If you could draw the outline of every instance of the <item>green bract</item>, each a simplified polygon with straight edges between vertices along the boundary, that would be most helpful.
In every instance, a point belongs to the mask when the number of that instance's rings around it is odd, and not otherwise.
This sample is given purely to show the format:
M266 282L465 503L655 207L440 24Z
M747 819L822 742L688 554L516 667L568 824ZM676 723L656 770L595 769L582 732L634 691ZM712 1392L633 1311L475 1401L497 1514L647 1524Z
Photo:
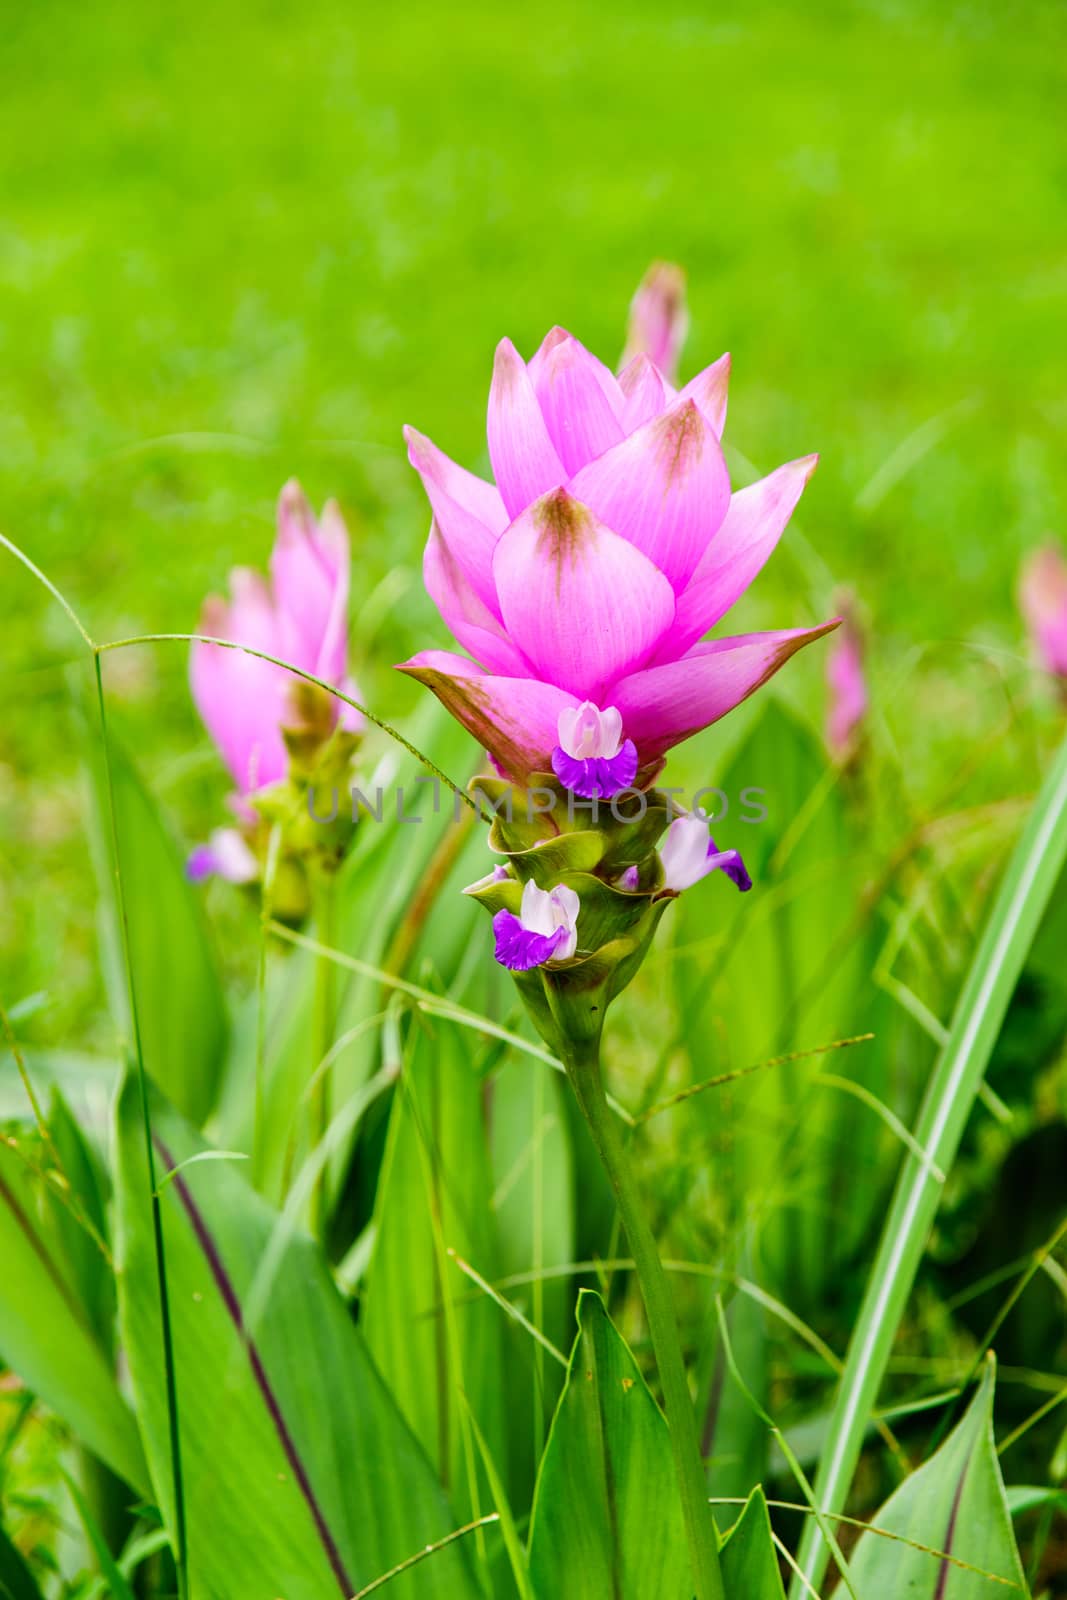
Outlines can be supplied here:
M513 975L536 1028L548 1044L562 1056L565 1040L597 1041L608 1005L630 982L641 965L670 897L663 891L663 873L655 848L670 819L670 799L660 791L629 791L612 802L576 801L551 775L536 774L528 789L486 776L474 779L469 789L476 801L494 812L488 840L493 850L506 858L509 877L501 881L486 880L465 891L494 914L503 909L518 915L523 885L531 881L546 891L563 885L579 895L578 949L571 959ZM637 869L638 888L624 887L620 879L629 868Z

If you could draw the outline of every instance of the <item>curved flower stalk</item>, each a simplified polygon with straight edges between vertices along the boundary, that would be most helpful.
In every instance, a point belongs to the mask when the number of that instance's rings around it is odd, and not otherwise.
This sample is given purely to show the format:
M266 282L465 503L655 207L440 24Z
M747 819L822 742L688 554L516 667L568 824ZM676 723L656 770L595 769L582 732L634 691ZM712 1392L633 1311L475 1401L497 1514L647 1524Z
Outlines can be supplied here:
M1067 698L1067 561L1056 546L1051 544L1032 553L1024 564L1019 589L1020 606L1042 668L1058 680L1062 694Z
M851 596L846 595L840 601L839 608L843 617L843 625L828 651L826 661L826 678L829 694L826 728L827 745L836 760L845 761L857 751L869 705L869 697L864 669L865 639L856 604Z
M488 411L488 445L496 486L460 468L420 433L406 430L410 459L421 476L433 513L423 566L427 589L465 655L431 649L400 668L427 685L487 750L496 775L475 781L474 792L495 813L488 842L507 863L467 890L493 914L496 959L512 972L536 1028L561 1058L613 1188L640 1280L663 1389L697 1600L723 1600L718 1548L671 1294L604 1091L598 1048L607 1007L637 972L670 900L718 868L742 891L751 884L737 851L718 851L702 815L674 817L670 797L652 786L668 750L726 714L760 686L796 651L837 625L702 640L750 586L773 550L817 462L812 455L787 464L749 488L732 493L721 445L729 364L726 355L677 391L672 374L685 324L681 285L656 268L635 300L630 334L636 353L617 378L564 329L553 328L528 364L506 338L498 347Z
M309 785L331 786L346 775L364 722L360 714L324 691L269 661L238 651L196 641L191 648L190 679L195 705L235 782L230 802L240 827L219 830L190 857L189 872L196 879L216 873L234 882L250 882L257 876L272 822L283 826L286 857L315 858L328 867L339 859L351 830L350 820L324 826L314 822L304 801ZM231 573L229 601L213 595L203 605L198 632L274 655L354 697L359 693L347 670L349 574L349 540L340 510L331 500L317 520L297 481L291 479L281 491L269 580L247 568Z

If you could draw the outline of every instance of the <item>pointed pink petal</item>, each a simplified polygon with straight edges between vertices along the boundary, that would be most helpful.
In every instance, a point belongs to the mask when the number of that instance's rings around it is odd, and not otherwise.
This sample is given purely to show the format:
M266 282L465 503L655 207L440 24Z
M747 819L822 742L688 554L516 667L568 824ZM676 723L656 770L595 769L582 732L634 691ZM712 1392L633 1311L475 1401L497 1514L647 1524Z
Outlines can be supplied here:
M733 494L726 516L684 590L678 595L675 623L656 654L660 661L679 657L730 609L751 584L773 552L819 459L815 454L783 465L760 481Z
M527 365L527 370L536 390L537 382L549 354L556 345L567 340L571 337L564 327L556 325L547 333L542 342Z
M603 523L644 552L677 590L682 590L726 515L730 500L729 478L718 439L695 401L680 402L578 473L568 486L571 493L592 509Z
M530 670L518 651L507 638L496 615L483 604L438 526L434 520L424 553L423 570L425 584L443 619L456 640L490 671L521 676Z
M625 405L614 376L571 335L564 336L542 346L536 371L531 362L531 376L536 396L553 444L569 475L624 438L619 418Z
M550 330L528 365L529 374L537 393L544 378L546 364L550 355L559 345L568 344L575 346L581 353L584 367L596 380L614 416L621 422L625 399L618 380L613 372L565 329L557 325Z
M666 410L676 393L648 355L639 354L622 371L618 380L625 399L622 421L624 433L628 435Z
M427 438L411 428L404 428L410 461L419 474L431 505L434 519L446 540L453 557L482 603L492 614L499 615L491 573L492 555L498 535L509 519L497 490L457 466ZM487 520L483 513L489 513L492 520Z
M793 629L724 638L700 644L678 661L632 674L610 690L612 700L622 714L625 733L637 743L642 763L659 755L721 718L768 680L797 650L838 627L837 619L812 629Z
M431 484L448 496L451 500L497 535L507 526L510 519L498 489L492 484L456 464L428 438L407 425L403 430L408 449L409 460L421 477L428 492Z
M567 475L552 442L528 372L511 341L505 337L497 347L487 418L488 448L495 478L509 516L513 518L544 493L564 482Z
M335 564L330 607L319 642L317 657L311 671L330 685L338 685L345 675L348 651L349 555L348 533L338 504L331 499L324 508L318 534L319 550L328 550ZM287 605L286 614L291 614Z
M284 777L288 758L280 732L291 675L283 669L243 651L196 643L191 646L190 679L194 701L209 733L243 794ZM266 583L256 574L239 568L232 574L233 606L215 597L206 601L197 631L280 656L277 624Z
M487 675L466 659L443 651L426 651L403 663L399 669L426 685L512 778L525 781L531 771L548 771L551 752L556 744L559 713L572 703L572 697L556 687L533 679Z
M569 690L577 699L597 699L605 685L642 665L674 617L674 595L666 579L636 547L598 522L592 512L561 488L545 496L513 523L497 544L494 572L506 632L543 680Z
M694 399L713 428L717 436L721 438L727 414L728 388L731 365L731 355L726 353L686 384L679 394L679 400Z

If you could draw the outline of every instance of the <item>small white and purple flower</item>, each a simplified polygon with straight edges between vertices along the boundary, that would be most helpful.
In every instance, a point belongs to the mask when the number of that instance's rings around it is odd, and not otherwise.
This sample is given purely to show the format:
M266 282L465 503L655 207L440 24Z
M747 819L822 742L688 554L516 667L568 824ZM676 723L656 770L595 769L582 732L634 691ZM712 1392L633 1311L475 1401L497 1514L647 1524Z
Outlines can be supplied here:
M579 797L609 799L631 787L636 776L638 764L637 750L632 740L622 738L622 716L616 707L602 709L588 699L575 707L563 708L558 717L558 743L552 753L551 760L554 773L564 787Z
M200 882L212 876L217 876L236 884L250 883L256 879L259 871L256 859L243 835L235 828L221 828L213 831L208 842L194 848L186 861L186 875L191 882Z
M707 815L700 810L677 817L671 824L659 852L664 870L664 892L675 895L691 887L715 870L722 870L742 893L752 889L752 880L737 849L719 851L710 834Z
M574 955L577 945L576 927L580 904L578 893L563 884L547 892L528 880L523 891L519 915L502 909L493 918L496 960L511 971L526 971L552 961L567 961Z

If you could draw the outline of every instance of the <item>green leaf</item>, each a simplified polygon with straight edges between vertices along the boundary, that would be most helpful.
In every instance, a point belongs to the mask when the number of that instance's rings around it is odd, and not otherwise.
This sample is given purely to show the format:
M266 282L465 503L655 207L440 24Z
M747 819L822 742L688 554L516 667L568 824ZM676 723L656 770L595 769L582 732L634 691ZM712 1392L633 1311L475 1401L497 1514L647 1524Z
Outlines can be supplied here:
M990 1357L980 1386L964 1417L935 1455L905 1481L872 1519L872 1526L928 1548L922 1551L870 1532L862 1534L848 1560L853 1580L860 1595L906 1595L917 1600L986 1600L1005 1593L1005 1582L1023 1597L1029 1593L1015 1542L993 1434L994 1363Z
M712 1315L705 1329L703 1342L708 1358L709 1375L702 1388L704 1454L707 1461L709 1493L722 1497L744 1497L767 1469L768 1428L739 1385L731 1380L716 1313ZM761 1397L769 1392L769 1342L764 1309L756 1300L741 1292L732 1297L725 1309L732 1351L747 1385Z
M336 877L337 946L375 967L385 960L397 927L424 884L430 862L452 822L455 798L442 786L437 790L417 761L400 752L393 773L382 784L382 821L366 814L359 823L351 852ZM267 987L267 1046L264 1066L265 1101L260 1150L263 1169L256 1182L271 1200L283 1200L287 1176L300 1169L309 1149L310 1107L307 1084L319 1061L313 1058L315 955L300 951L271 959ZM351 1037L337 1053L331 1072L333 1105L341 1106L375 1073L380 1031L369 1024L389 998L378 980L336 967L337 1016L334 1038ZM258 1004L253 996L236 1029L217 1120L219 1141L235 1148L251 1149ZM444 771L459 770L470 760L468 735L435 701L428 701L414 724L412 738ZM466 901L447 918L430 918L431 930L439 920L465 933L479 911ZM330 1167L334 1184L338 1185L349 1158L351 1140ZM378 802L374 786L368 780L363 790L373 807ZM400 794L406 822L396 820Z
M574 1182L565 1103L569 1090L564 1080L548 1068L520 1057L509 1057L492 1081L491 1130L495 1212L498 1238L497 1262L502 1276L550 1269L575 1261ZM509 1354L505 1374L516 1503L529 1504L544 1434L559 1397L564 1375L557 1362L545 1357L527 1333L517 1327L505 1330ZM574 1287L571 1277L549 1277L539 1285L533 1282L504 1291L556 1346L566 1348L573 1325ZM529 1448L536 1427L539 1439L535 1450Z
M164 1187L161 1196L176 1367L192 1594L285 1596L287 1600L321 1600L330 1594L348 1596L458 1525L422 1452L389 1396L317 1247L303 1234L288 1239L261 1322L246 1327L244 1309L256 1268L277 1227L277 1215L248 1185L240 1167L219 1160L195 1164ZM120 1092L116 1114L121 1326L157 1496L169 1528L176 1524L147 1169L137 1084L130 1076ZM463 1542L449 1546L393 1585L397 1600L472 1600L478 1595ZM159 1170L166 1171L206 1148L196 1132L153 1092L152 1119Z
M766 1500L761 1486L757 1486L752 1492L741 1515L725 1537L721 1551L722 1574L728 1600L784 1600L784 1593Z
M1005 1487L1006 1502L1013 1518L1034 1510L1049 1508L1067 1515L1067 1491L1046 1486L1033 1486L1018 1485Z
M676 908L676 979L693 1082L872 1029L875 1042L824 1060L788 1061L704 1095L678 1115L712 1133L719 1155L712 1180L718 1193L735 1196L741 1209L754 1192L764 1196L759 1241L764 1283L801 1316L813 1320L845 1263L854 1258L883 1207L894 1153L892 1140L868 1106L812 1081L821 1067L845 1077L855 1074L882 1101L902 1095L894 1109L908 1116L931 1048L923 1042L900 1062L893 1058L902 1024L898 1008L873 984L872 973L883 932L874 924L855 926L862 889L873 873L865 839L857 832L820 740L803 721L771 697L720 778L722 791L733 798L754 787L763 794L767 815L760 823L729 820L713 830L719 843L740 847L755 882L753 894L738 898L720 875L682 896ZM714 952L708 936L709 918L722 937Z
M957 1003L949 1035L928 1086L915 1130L928 1160L947 1172L951 1167L1019 976L1067 857L1067 739L1058 752L1010 860ZM941 1186L926 1165L910 1154L906 1155L852 1337L815 1486L817 1501L829 1515L841 1509L888 1360L941 1199ZM800 1563L807 1583L817 1585L825 1569L826 1552L821 1533L809 1525L801 1547ZM805 1589L799 1576L791 1588L792 1600L801 1600Z
M0 1595L5 1600L44 1600L39 1587L21 1555L0 1524Z
M667 1424L626 1345L610 1321L599 1295L583 1290L578 1303L579 1333L574 1345L567 1380L543 1460L534 1505L530 1544L530 1572L538 1595L612 1596L614 1600L690 1600L692 1584Z
M107 751L115 815L114 822L127 924L130 963L144 1066L169 1099L192 1121L201 1125L216 1100L228 1026L222 989L199 900L186 876L179 848L156 805L126 755L110 734ZM112 953L120 947L121 937L107 771L102 756L94 752L91 768L99 844L96 852ZM132 1040L128 990L121 962L105 962L113 1011Z
M64 1205L55 1190L48 1190L48 1202L54 1232L63 1249L68 1271L80 1303L85 1307L102 1350L113 1353L116 1294L113 1271L100 1246L107 1241L106 1203L109 1192L107 1179L98 1158L59 1090L53 1089L48 1114L49 1133L61 1163L63 1176L69 1185L70 1204Z
M490 1279L496 1272L490 1177L481 1080L468 1057L472 1035L437 1017L427 1025L413 1019L402 1078L394 1098L375 1214L376 1243L367 1275L362 1324L370 1350L394 1398L451 1491L462 1520L477 1516L474 1442L465 1426L458 1395L463 1392L496 1461L506 1457L503 1400L504 1315L487 1297L471 1295L471 1286L444 1252L450 1247Z
M94 1323L94 1310L83 1303L62 1242L52 1223L53 1200L42 1206L42 1181L10 1146L0 1143L0 1325L0 1355L9 1367L73 1429L85 1446L139 1492L147 1491L148 1475L134 1417L119 1391L111 1358Z
M62 1475L94 1551L102 1574L107 1583L111 1600L134 1600L134 1594L129 1584L115 1562L107 1543L80 1489L72 1476L61 1468Z

